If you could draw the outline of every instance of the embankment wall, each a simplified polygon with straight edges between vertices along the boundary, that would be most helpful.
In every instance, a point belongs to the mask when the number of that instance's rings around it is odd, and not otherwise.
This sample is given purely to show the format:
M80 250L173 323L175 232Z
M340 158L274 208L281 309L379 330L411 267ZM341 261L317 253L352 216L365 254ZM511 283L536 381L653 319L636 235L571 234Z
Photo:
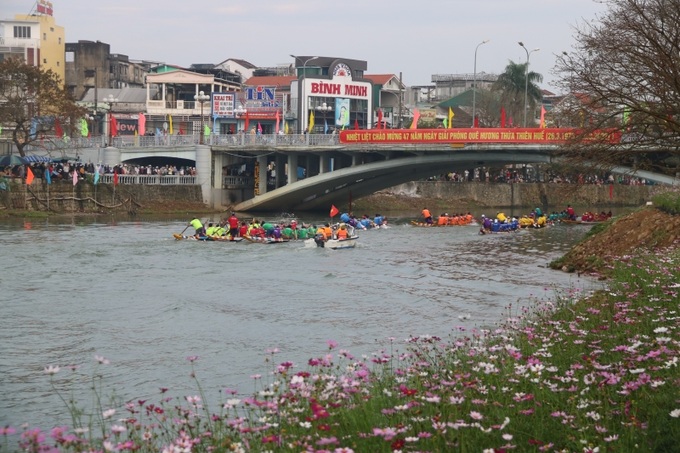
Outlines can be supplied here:
M380 197L380 209L399 209L399 202L416 203L420 200L426 200L430 208L471 205L505 208L525 208L573 205L599 207L638 206L648 201L655 192L663 190L666 186L589 185L542 183L486 183L480 182L458 183L446 181L420 181L403 184L378 192L375 197ZM76 186L64 181L49 186L43 181L27 186L16 180L6 185L9 190L0 190L0 205L6 209L36 211L69 212L104 212L108 211L135 212L139 210L168 211L194 207L206 208L202 201L201 187L196 185L124 185L100 184L96 186L89 181L80 181ZM372 203L372 196L358 201L363 205ZM394 200L396 206L389 206L390 199Z
M72 183L63 181L48 185L42 180L29 186L16 182L6 184L7 190L0 190L0 205L12 210L47 211L62 213L75 212L118 212L125 211L131 213L141 210L160 211L171 211L188 207L203 207L201 186L195 185L125 185L101 184L95 185L88 181L81 181L74 187Z
M555 183L492 183L478 182L458 183L447 181L420 181L402 184L380 192L380 194L392 195L398 198L409 197L417 199L440 200L450 205L455 203L504 208L522 207L531 208L538 206L565 206L569 204L577 206L609 207L624 206L638 206L647 202L654 193L667 187L664 186L600 185L559 184Z

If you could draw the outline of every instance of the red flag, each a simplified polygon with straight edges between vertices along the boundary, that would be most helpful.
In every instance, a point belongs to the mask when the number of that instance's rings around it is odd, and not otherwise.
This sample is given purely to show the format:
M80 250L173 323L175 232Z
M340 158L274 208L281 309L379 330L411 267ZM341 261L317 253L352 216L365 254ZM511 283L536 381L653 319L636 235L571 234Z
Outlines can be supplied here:
M110 133L111 137L113 137L117 136L117 132L118 130L117 126L117 122L116 118L112 115L111 114L110 121Z
M419 121L420 113L418 109L417 108L413 110L413 118L412 122L410 126L410 129L417 129L418 121Z
M339 210L333 205L332 204L330 211L330 216L331 218L338 214L339 212Z
M544 128L546 127L545 122L545 115L546 111L544 106L541 106L540 121L540 128Z
M501 109L500 127L505 129L506 125L506 113L504 108L502 106Z
M30 167L27 167L26 180L26 184L29 185L33 182L34 178L34 175Z
M378 119L378 129L382 129L383 115L381 108L380 110L379 108L377 113Z
M118 175L118 170L116 169L114 169L113 181L114 187L118 185L119 180Z
M60 138L64 136L63 130L61 126L59 118L55 118L55 133L58 138Z
M257 127L257 132L260 134L262 134L263 130L260 122L258 122Z
M72 175L73 185L76 186L78 182L78 172L76 168L77 167L73 167L73 173Z
M356 118L354 124L354 129L357 130L359 130L359 126L358 121Z
M276 121L275 129L275 133L278 134L280 130L280 115L278 109L276 112L275 122Z
M479 128L479 118L476 116L475 115L474 122L474 126L472 127Z

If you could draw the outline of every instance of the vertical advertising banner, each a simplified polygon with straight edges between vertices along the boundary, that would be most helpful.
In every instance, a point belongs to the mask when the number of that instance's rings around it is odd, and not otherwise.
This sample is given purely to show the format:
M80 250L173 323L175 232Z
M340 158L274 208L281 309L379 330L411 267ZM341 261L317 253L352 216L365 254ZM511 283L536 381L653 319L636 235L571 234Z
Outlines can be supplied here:
M344 98L335 98L335 123L338 128L344 128L349 126L350 119L349 118L350 99Z
M213 114L215 118L234 118L235 100L235 93L231 92L224 93L213 93L212 104L212 108Z

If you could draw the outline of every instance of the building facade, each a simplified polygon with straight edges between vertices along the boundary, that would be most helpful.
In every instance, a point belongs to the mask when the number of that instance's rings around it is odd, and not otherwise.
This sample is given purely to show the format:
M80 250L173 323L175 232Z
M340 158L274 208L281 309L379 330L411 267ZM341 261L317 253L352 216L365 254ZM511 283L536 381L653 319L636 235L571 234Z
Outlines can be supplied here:
M65 35L64 28L56 24L53 14L52 3L45 0L39 0L34 11L27 15L16 15L13 20L0 20L0 59L11 58L20 58L28 64L39 67L45 70L52 70L61 80L65 82Z
M294 56L297 73L297 81L291 84L291 120L297 133L312 132L322 133L334 130L347 129L367 129L373 127L374 115L373 85L364 75L367 68L367 61L333 57L309 56Z

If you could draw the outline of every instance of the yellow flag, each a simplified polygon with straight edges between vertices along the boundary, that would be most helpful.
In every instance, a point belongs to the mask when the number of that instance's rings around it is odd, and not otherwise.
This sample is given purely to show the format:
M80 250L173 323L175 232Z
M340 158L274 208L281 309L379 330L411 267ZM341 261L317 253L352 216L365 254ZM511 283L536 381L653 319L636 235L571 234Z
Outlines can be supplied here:
M451 107L449 107L448 119L447 128L452 128L454 113Z
M289 133L288 122L285 122L284 125L284 134L288 134Z
M172 117L173 116L169 115L169 134L172 135L173 135L173 122Z
M314 112L312 111L309 118L309 124L308 131L310 134L313 130L315 121L314 115Z

